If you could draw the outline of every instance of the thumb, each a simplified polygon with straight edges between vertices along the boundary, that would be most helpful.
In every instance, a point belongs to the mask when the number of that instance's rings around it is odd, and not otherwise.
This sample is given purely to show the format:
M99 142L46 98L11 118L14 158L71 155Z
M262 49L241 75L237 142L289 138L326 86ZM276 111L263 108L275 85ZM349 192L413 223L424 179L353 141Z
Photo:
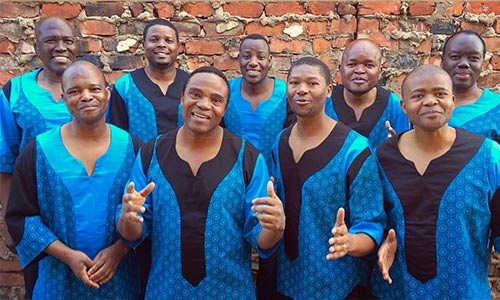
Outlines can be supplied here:
M154 182L150 182L144 189L140 191L140 195L144 197L148 196L154 189L155 188L155 184Z
M134 193L135 191L135 184L132 180L127 186L127 193Z
M274 189L274 178L272 177L271 176L267 183L267 190L268 196L272 198L277 197L276 193Z
M390 229L388 233L387 239L388 239L389 244L391 244L395 242L396 238L395 234L395 230L394 229Z
M385 126L388 131L391 127L390 121L386 120L385 122Z
M337 212L336 221L335 225L336 227L344 225L345 223L344 218L345 220L345 211L343 207L339 208Z

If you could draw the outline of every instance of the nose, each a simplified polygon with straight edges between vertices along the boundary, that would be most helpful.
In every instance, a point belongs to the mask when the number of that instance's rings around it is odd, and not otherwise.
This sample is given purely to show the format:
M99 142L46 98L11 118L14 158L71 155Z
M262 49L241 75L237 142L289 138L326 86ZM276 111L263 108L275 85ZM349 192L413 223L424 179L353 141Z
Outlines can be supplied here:
M459 61L458 67L464 68L468 68L470 67L470 63L468 59L466 57L462 57Z
M80 93L80 97L81 101L87 101L92 99L92 97L91 92L87 89L82 89Z
M365 69L364 65L360 64L357 64L354 69L354 72L357 73L365 73Z
M435 95L431 94L426 94L423 98L423 105L428 106L432 106L437 104L438 102L437 97Z
M252 56L249 61L248 63L250 66L254 66L258 65L258 61L256 57L254 56Z
M297 94L300 95L304 95L308 93L308 85L306 83L302 83L297 86Z
M56 43L56 45L55 49L60 51L64 51L68 48L67 47L65 43L64 40L60 39L58 39Z
M204 96L205 97L200 97L197 102L197 106L201 109L205 109L205 110L210 108L210 99L208 97Z

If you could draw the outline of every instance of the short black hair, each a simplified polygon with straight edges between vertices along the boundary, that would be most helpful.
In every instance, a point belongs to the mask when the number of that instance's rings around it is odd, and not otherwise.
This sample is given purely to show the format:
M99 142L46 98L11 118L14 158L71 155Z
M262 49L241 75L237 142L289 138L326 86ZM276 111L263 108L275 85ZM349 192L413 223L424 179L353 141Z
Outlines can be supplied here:
M486 46L484 41L482 37L477 33L473 31L469 30L462 30L455 32L448 37L447 38L444 43L442 47L442 53L444 57L447 46L451 39L452 39L456 36L461 34L468 35L476 36L481 42L483 47L483 52L482 50L483 56L484 59L486 52Z
M177 29L174 24L169 21L169 20L161 18L156 18L158 19L154 19L148 22L144 28L143 33L143 40L146 40L146 37L148 32L150 28L156 25L165 26L172 28L174 30L176 38L176 41L179 42L179 34Z
M239 51L241 51L241 45L247 40L262 40L266 43L268 52L270 53L270 49L269 42L265 37L259 34L250 34L248 35L242 39L242 40L239 47Z
M196 69L192 72L189 75L187 79L184 84L182 91L182 95L184 95L187 86L192 77L196 74L201 73L209 73L214 74L218 76L223 79L226 85L228 90L228 94L227 103L229 103L230 95L230 89L229 82L227 78L222 71L212 66L203 66Z
M317 58L309 56L307 56L299 59L293 63L288 72L288 77L289 77L293 69L298 66L303 65L307 65L312 66L319 67L321 76L325 79L327 85L331 84L331 73L327 65L322 61Z

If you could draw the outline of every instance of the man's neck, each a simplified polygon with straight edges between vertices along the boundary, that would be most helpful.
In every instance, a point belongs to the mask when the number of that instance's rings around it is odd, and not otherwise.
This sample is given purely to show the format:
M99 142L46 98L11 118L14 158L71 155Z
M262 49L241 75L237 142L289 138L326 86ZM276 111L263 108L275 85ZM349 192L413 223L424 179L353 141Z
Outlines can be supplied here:
M482 95L483 94L483 90L476 84L475 85L466 90L455 90L454 88L453 92L455 96L455 106L457 106L469 104L474 102L479 99Z
M370 106L375 102L377 93L377 89L378 88L374 87L372 89L365 93L361 94L355 94L349 91L345 88L344 87L343 95L346 102L350 107L355 108L363 108L363 109Z

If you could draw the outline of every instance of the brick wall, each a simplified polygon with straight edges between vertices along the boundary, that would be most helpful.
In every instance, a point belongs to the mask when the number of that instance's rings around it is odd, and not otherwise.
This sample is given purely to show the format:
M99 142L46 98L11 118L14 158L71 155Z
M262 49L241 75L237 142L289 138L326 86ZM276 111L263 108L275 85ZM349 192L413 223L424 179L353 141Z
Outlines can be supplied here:
M105 71L109 81L113 82L126 71L142 66L144 62L141 41L142 30L148 20L155 17L170 18L179 29L182 48L178 61L181 67L190 70L202 65L213 65L224 71L230 78L238 74L237 53L241 36L252 33L261 33L269 38L273 57L272 74L284 78L292 61L303 55L315 55L328 64L338 81L337 69L342 52L347 43L358 37L367 37L379 43L383 49L385 60L381 83L397 92L406 73L421 63L439 63L439 50L446 36L457 29L472 29L484 37L488 50L480 83L487 87L500 89L500 5L496 2L420 1L416 2L398 1L335 2L327 1L220 1L212 3L201 1L119 1L67 2L37 1L0 2L0 85L4 84L9 78L39 66L33 47L33 24L41 17L57 14L67 18L80 38L79 56L101 66ZM22 280L17 262L4 252L0 242L0 298L13 298L22 296ZM491 271L495 295L500 289L499 271L494 267ZM0 233L5 226L0 223Z

